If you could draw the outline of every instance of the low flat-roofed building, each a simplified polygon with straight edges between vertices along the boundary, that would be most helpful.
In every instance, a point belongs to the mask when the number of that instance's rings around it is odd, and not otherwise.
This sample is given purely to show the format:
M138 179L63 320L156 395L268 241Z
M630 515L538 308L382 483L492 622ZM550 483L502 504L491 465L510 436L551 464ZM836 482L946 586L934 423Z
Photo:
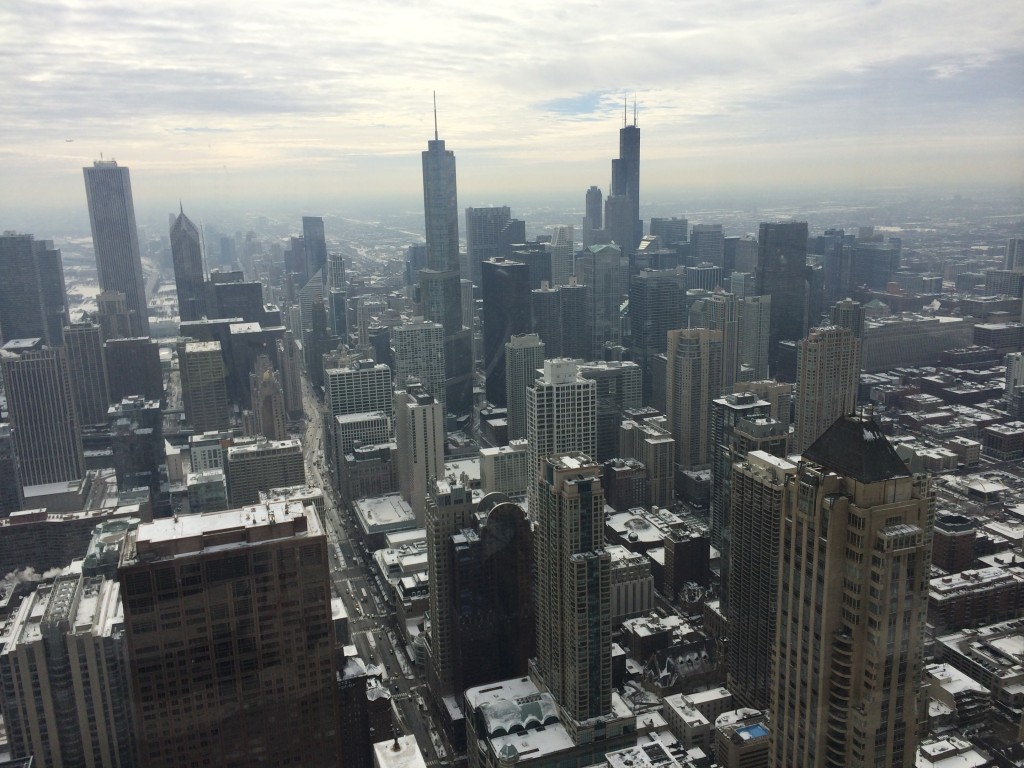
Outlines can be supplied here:
M368 550L373 551L383 546L386 534L398 531L405 531L418 528L415 516L410 506L398 493L354 500L353 507L358 525Z
M986 768L993 765L992 759L978 750L969 742L954 735L923 741L918 748L915 764L916 768Z
M770 730L766 714L756 709L744 708L724 713L716 719L714 727L714 750L716 762L719 768L770 768L769 738Z
M1024 666L1021 661L1024 656L1024 617L973 629L965 629L935 638L935 654L937 659L954 667L980 683L990 691L994 701L1017 710L1024 708Z
M501 492L514 499L526 496L529 479L527 468L527 441L523 439L509 441L507 446L480 448L480 472L481 488L485 494L493 492Z
M990 692L975 680L960 670L946 663L934 663L926 666L924 670L923 681L930 699L942 705L951 714L950 726L962 728L981 722L987 718L991 702Z
M1006 569L994 567L967 570L930 580L928 597L928 621L940 631L945 631L977 626L1016 617L1024 613L1024 568L1010 566Z
M698 747L709 753L713 752L712 733L712 719L699 710L692 702L689 697L683 694L674 694L664 698L664 705L663 714L673 733L685 747Z
M427 765L414 735L402 736L396 735L394 739L373 744L374 768L426 768Z

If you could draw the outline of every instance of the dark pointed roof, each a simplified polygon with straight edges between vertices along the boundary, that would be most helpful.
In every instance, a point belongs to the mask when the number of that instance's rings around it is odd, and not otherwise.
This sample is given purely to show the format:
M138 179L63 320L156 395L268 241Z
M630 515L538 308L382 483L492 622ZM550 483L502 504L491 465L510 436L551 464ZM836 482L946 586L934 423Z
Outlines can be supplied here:
M839 418L816 440L803 453L803 459L820 465L839 474L865 483L910 476L908 468L892 447L876 422L871 419L853 415L848 415Z

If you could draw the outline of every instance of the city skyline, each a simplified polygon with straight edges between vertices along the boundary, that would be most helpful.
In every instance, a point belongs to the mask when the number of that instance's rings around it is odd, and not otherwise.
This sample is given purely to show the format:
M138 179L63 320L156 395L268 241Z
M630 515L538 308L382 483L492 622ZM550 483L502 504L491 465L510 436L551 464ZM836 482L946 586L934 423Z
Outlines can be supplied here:
M2 129L6 175L0 205L11 211L82 205L74 171L101 155L133 168L140 207L168 206L182 197L199 207L227 198L246 204L331 205L382 199L415 200L419 187L415 153L434 130L430 92L437 90L440 132L459 155L463 206L510 203L536 192L580 196L592 184L610 192L609 158L615 154L614 133L636 104L644 140L643 201L684 190L858 186L1018 184L1021 178L1020 104L1015 92L1024 68L1019 49L1024 13L1010 2L933 8L904 2L866 6L834 2L822 8L784 1L755 7L610 7L595 15L582 5L480 11L457 3L441 7L273 7L224 2L211 9L166 5L102 6L64 0L41 13L36 5L13 1L0 10L1 67L10 97ZM558 45L540 45L544 32L572 23L573 34Z

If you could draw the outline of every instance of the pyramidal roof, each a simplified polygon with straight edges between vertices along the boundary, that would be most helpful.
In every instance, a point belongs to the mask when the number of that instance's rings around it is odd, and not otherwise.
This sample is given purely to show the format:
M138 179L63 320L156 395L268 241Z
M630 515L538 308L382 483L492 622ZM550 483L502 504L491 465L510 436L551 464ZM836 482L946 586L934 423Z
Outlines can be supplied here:
M847 415L839 418L816 440L803 453L802 458L842 475L865 483L910 476L906 465L892 447L876 422L871 419L854 415Z

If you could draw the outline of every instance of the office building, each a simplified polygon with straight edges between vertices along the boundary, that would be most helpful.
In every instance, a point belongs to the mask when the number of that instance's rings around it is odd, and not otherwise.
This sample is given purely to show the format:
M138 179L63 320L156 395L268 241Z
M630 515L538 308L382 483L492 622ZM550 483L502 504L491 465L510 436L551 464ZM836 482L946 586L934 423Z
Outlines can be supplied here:
M738 324L737 381L763 380L768 377L769 371L768 357L770 336L771 296L750 295L740 298L738 306Z
M220 342L186 342L178 348L182 351L179 365L183 406L186 419L195 433L223 430L230 426L230 415L227 396L226 374Z
M467 265L462 270L462 275L477 285L481 285L482 276L480 264L495 257L504 255L501 251L501 232L511 219L510 209L507 205L500 207L470 207L465 209L467 251L466 256Z
M117 574L124 599L124 631L128 649L133 711L140 763L151 768L168 768L194 764L249 765L255 760L268 765L337 766L339 750L330 578L326 536L313 509L294 501L255 505L214 513L163 518L129 532Z
M133 337L149 337L149 324L140 249L128 167L118 167L116 161L95 161L92 167L83 168L93 243L96 258L99 286L102 292L113 291L124 294L129 326L127 335Z
M193 222L181 210L170 228L171 251L180 319L184 321L200 320L207 315L207 288L205 282L205 271L200 234Z
M97 321L100 326L104 341L116 338L126 338L131 337L132 321L125 294L117 291L102 291L97 297Z
M63 329L69 322L69 317L61 254L50 241L36 241L32 235L3 232L0 236L0 265L4 278L0 283L0 334L3 340L39 338L48 346L60 346L63 342Z
M504 346L505 362L506 405L507 411L508 437L510 441L527 438L527 391L540 374L538 370L543 369L547 346L537 334L513 335Z
M530 333L531 325L529 274L526 264L498 257L485 261L480 265L482 274L483 365L488 403L500 407L506 407L506 345L513 336Z
M669 270L644 270L630 277L628 304L631 358L641 366L643 374L643 402L649 405L651 388L650 360L656 355L665 353L667 348L667 335L669 330L687 327L686 301L686 278L684 270L678 268Z
M1004 269L1009 270L1020 271L1024 270L1024 238L1010 238L1007 244L1004 262Z
M857 387L860 372L859 363L860 343L851 329L830 326L811 330L807 337L800 341L797 348L797 375L795 409L795 430L792 450L798 454L814 442L840 416L852 414L856 405Z
M594 342L594 307L591 298L591 288L579 282L574 276L568 285L559 288L560 323L561 327L561 356L576 359L592 359ZM603 359L603 348L602 353L598 357ZM547 356L552 357L550 351Z
M771 295L771 310L769 360L773 368L777 360L779 342L785 340L799 340L805 336L807 327L807 248L808 232L806 222L787 222L783 223L762 223L759 228L757 264L755 274L757 296Z
M619 430L625 411L641 407L641 369L636 363L629 361L597 361L584 363L579 366L580 376L595 381L596 407L596 448L593 457L600 463L619 456Z
M57 767L124 768L135 765L134 748L122 623L123 617L118 583L99 576L85 577L80 573L69 572L41 585L23 600L13 617L0 658L0 690L10 753L15 758L34 756L33 766Z
M669 331L666 379L666 414L669 426L676 442L676 461L683 470L705 467L710 464L710 403L721 394L723 342L721 331L696 328Z
M611 557L604 548L604 494L601 483L601 468L582 453L556 453L544 455L537 481L537 505L531 512L536 524L535 532L537 651L536 672L569 717L578 723L610 713L612 708L611 653Z
M383 411L389 418L393 413L393 399L391 370L388 366L365 359L359 360L344 368L326 368L325 373L325 397L331 416L335 416L372 411Z
M530 302L531 306L531 332L537 335L540 341L544 343L547 354L551 357L561 357L563 330L561 315L561 288L553 288L545 281L541 288L531 290Z
M104 344L104 355L107 371L110 402L120 402L123 398L138 395L150 400L164 401L163 373L158 342L147 337L141 338L110 338Z
M226 477L223 470L210 470L190 472L186 475L188 506L188 514L199 514L224 510L229 508L228 494ZM175 513L180 513L180 509L176 509Z
M651 217L649 224L649 232L651 236L658 237L665 245L670 246L688 242L689 224L687 217L674 217L664 218Z
M422 156L427 267L420 271L420 295L426 320L442 324L444 331L444 352L446 391L442 394L431 392L450 412L460 415L468 414L472 407L472 332L464 329L461 298L456 167L454 152L446 149L444 141L438 139L435 125L435 139L428 142L428 149ZM399 378L399 387L405 383Z
M284 391L278 372L274 371L268 356L262 355L257 358L254 372L250 374L250 384L254 434L261 435L270 440L281 440L287 438Z
M713 400L711 404L711 496L710 529L712 545L722 551L729 526L731 476L734 463L740 461L751 451L758 450L777 456L785 456L787 451L789 425L780 423L771 417L771 404L752 393L732 393Z
M395 363L395 388L400 389L406 388L409 378L415 378L425 391L437 399L444 413L447 407L445 330L440 324L421 318L414 318L409 322L392 328L391 334Z
M593 185L587 189L585 197L585 212L583 220L583 248L587 247L603 240L603 194L601 189Z
M859 302L847 298L834 303L830 309L830 315L831 325L850 329L856 338L860 339L863 335L865 316L863 305Z
M643 235L643 224L639 214L640 158L640 131L636 124L635 109L633 125L626 125L619 131L619 157L612 160L612 178L610 195L606 204L606 226L613 242L620 246L622 253L627 254L635 252ZM619 215L607 216L608 205L621 211ZM622 201L617 205L612 201L614 197Z
M85 476L84 458L80 425L75 407L66 357L62 348L50 348L43 345L40 339L9 340L0 351L0 364L18 464L18 474L23 487L77 480Z
M303 411L301 371L301 355L296 339L291 331L285 331L282 338L278 339L275 344L280 362L280 368L285 397L285 408L289 418L293 420L301 418Z
M585 359L604 359L604 345L622 343L620 308L625 290L622 284L621 251L616 245L592 246L581 252L576 261L576 281L586 286L593 335L589 354L585 355ZM563 342L563 352L566 346Z
M843 416L804 451L795 475L785 485L781 520L775 641L771 667L772 765L861 765L914 766L918 724L926 715L919 711L934 499L926 476L912 477L877 425L869 419Z
M574 233L573 226L560 225L555 227L548 248L551 261L551 285L556 286L568 285L570 277L574 274L574 265L573 261L575 252Z
M434 396L417 383L409 382L404 389L397 390L394 395L395 437L399 449L398 458L399 484L401 495L412 509L418 524L423 524L427 495L433 481L444 476L444 416L441 405Z
M22 487L18 473L18 466L13 437L10 424L0 424L0 519L6 518L22 508ZM523 487L524 491L526 487L525 481Z
M495 447L482 447L479 452L481 489L484 494L495 492L502 493L513 499L523 499L526 495L530 475L527 470L527 441L523 439L514 439L509 441L508 445Z
M779 531L785 482L796 473L797 466L773 452L752 450L730 467L729 515L727 537L729 566L723 570L723 586L728 599L721 605L729 626L728 687L743 706L760 709L767 707L770 696L771 678L770 669L772 645L774 641Z
M109 435L118 489L123 492L146 487L154 497L159 492L161 483L161 465L166 463L165 445L163 435L163 415L158 401L147 401L137 395L112 405L108 411Z
M754 273L756 266L758 246L757 240L750 236L730 236L724 238L724 260L723 267L728 272Z
M652 506L669 507L673 502L675 462L675 442L663 416L635 417L631 416L620 423L620 445L618 455L623 458L632 458L642 463L645 468L648 497L648 501Z
M301 441L297 439L274 441L259 439L233 445L226 449L225 473L228 481L229 502L235 507L259 503L261 491L289 486L306 485L305 467Z
M580 452L590 456L596 452L596 382L581 376L576 360L562 358L544 361L543 372L527 390L527 425L529 486L528 490L529 510L532 518L536 519L538 485L543 461L548 456L573 452Z
M722 332L722 364L721 385L726 391L731 389L737 378L738 366L739 332L739 303L734 295L719 291L703 297L694 302L689 311L689 328L705 328Z
M323 217L303 216L302 221L304 254L305 258L304 275L306 282L314 279L317 274L321 274L321 284L326 275L328 258Z
M105 424L110 400L106 365L100 326L91 323L71 323L64 331L64 347L67 359L76 411L82 426Z
M690 236L690 258L693 264L710 264L721 268L725 268L724 259L724 237L722 225L718 224L694 224ZM692 285L688 287L696 287Z

